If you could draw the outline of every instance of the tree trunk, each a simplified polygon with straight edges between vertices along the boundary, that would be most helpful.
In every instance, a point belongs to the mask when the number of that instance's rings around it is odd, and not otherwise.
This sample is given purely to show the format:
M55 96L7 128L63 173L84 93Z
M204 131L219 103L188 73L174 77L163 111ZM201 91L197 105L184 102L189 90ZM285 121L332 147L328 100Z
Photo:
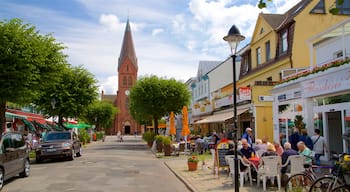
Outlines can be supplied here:
M6 101L1 101L0 104L0 135L4 132L6 123L4 122L6 122L6 118L5 114L6 110Z
M158 134L158 117L154 116L154 131L157 136Z

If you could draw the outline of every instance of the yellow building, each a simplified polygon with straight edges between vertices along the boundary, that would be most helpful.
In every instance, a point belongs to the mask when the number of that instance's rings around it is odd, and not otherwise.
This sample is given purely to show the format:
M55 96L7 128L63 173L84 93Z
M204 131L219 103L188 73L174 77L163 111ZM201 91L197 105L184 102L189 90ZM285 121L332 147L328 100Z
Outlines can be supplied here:
M285 76L289 75L298 71L298 68L305 68L310 66L309 46L306 42L309 38L317 34L342 20L348 18L348 15L332 15L328 13L328 9L334 4L334 0L303 0L283 14L259 14L252 37L250 44L250 49L242 53L241 69L240 78L238 82L238 87L251 87L251 106L253 110L254 128L256 138L261 138L267 136L271 142L274 137L274 130L278 127L273 124L272 103L271 91L275 83L279 81Z

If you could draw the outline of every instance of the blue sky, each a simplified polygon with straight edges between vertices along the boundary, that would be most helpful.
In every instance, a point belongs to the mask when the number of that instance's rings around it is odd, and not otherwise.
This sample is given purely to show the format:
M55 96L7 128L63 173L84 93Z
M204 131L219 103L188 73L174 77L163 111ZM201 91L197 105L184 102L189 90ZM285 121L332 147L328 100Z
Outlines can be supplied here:
M117 89L117 65L126 21L129 16L139 68L138 75L153 75L185 81L192 77L196 76L199 60L211 60L224 61L230 54L230 50L226 42L222 38L234 23L247 39L241 43L241 47L249 43L259 12L270 13L283 13L301 0L274 0L268 4L268 8L262 10L257 8L257 0L0 0L0 19L22 18L24 22L34 24L42 34L52 33L55 38L67 47L65 53L69 56L68 60L73 66L82 65L96 76L100 88L108 94L115 94Z

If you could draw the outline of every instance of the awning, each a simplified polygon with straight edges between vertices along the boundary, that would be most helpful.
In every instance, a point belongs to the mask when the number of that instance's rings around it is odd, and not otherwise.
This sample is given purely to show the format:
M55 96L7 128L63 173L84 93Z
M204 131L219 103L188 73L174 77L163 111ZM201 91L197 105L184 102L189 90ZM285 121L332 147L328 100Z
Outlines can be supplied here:
M229 119L233 118L233 111L229 111L231 112L227 112L215 114L207 117L194 123L194 124L198 124L213 123L218 123L223 122ZM243 113L249 109L243 109L241 110L237 110L237 115L239 115Z
M83 128L91 128L92 126L88 124L83 123L73 124L68 123L64 123L64 126L67 128L71 128L69 129L76 128L78 129Z
M6 112L5 111L5 116L8 117L15 117L13 118L19 117L26 118L26 116L24 115L19 115L14 113Z
M28 127L29 130L33 132L36 132L36 130L34 126L31 122L24 118L20 118L24 124Z

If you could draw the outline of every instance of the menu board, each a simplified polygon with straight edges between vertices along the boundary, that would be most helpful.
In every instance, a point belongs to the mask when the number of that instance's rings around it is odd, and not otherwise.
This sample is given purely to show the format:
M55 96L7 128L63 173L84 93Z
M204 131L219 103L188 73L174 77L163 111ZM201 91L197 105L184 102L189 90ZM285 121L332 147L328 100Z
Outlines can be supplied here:
M229 146L228 142L222 142L217 145L216 153L218 166L219 168L222 167L227 167L228 165L228 164L225 159L226 154L229 152Z

